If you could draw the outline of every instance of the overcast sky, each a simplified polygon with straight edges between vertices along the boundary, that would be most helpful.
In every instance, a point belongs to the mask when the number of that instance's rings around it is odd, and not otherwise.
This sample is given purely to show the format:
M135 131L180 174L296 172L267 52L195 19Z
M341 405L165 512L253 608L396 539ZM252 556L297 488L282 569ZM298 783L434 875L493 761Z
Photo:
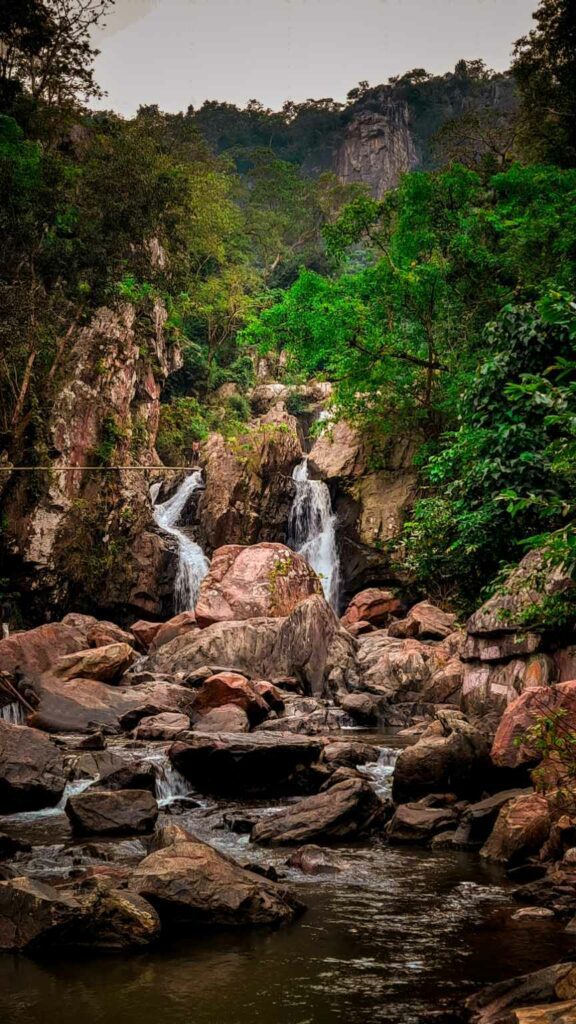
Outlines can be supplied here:
M349 90L364 78L374 85L416 66L437 74L452 69L457 59L482 57L493 69L504 70L509 66L513 41L528 31L537 0L118 0L105 29L94 38L102 52L97 61L97 79L108 95L103 105L130 116L140 104L155 103L168 112L200 105L207 98L243 104L253 97L277 110L285 100L327 97L343 100Z

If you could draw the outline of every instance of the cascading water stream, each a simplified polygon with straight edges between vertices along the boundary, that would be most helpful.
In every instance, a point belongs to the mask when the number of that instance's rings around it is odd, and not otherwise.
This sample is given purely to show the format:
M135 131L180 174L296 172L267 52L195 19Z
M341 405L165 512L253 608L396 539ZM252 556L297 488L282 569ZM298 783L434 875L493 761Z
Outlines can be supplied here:
M340 568L336 540L336 518L333 514L329 489L323 481L309 479L307 457L294 468L293 479L296 485L296 492L289 518L289 545L305 558L320 577L326 599L334 610L338 611L340 584Z
M201 547L186 534L177 524L188 500L193 492L202 486L202 470L195 470L184 480L175 493L168 501L154 506L154 518L156 523L163 532L176 539L178 547L178 567L175 582L175 611L180 612L194 609L198 596L201 583L209 568L209 562Z
M25 715L23 707L19 702L15 701L1 708L0 709L0 720L13 725L25 725L26 723Z

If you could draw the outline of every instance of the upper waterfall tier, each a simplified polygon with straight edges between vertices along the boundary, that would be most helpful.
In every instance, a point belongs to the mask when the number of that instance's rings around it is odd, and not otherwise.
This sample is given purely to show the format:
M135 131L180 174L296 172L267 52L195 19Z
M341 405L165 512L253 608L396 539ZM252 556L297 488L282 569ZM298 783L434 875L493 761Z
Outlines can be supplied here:
M175 612L193 610L197 601L201 583L209 568L209 562L201 547L187 535L186 531L176 526L191 494L202 486L202 470L195 470L183 481L173 496L163 504L154 506L154 520L162 531L174 537L178 545L178 567L175 582Z
M340 568L336 540L336 518L333 513L329 489L323 481L309 479L308 462L306 457L294 468L293 479L296 485L296 492L289 519L289 545L305 558L320 577L326 599L334 609L338 610L340 586Z

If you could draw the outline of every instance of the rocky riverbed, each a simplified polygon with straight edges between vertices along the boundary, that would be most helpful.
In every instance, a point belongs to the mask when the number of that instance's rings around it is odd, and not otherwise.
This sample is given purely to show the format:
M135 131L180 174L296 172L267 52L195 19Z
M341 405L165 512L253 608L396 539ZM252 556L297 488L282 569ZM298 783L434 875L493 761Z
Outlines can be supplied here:
M393 593L374 589L358 594L339 622L305 560L280 544L229 546L218 552L201 584L197 607L165 622L138 621L128 629L78 613L0 641L3 701L0 729L0 990L14 1024L57 1015L64 1022L81 1012L88 1021L190 1019L233 1022L388 1021L397 1024L466 1020L479 1024L541 1024L572 1019L576 1009L576 931L576 821L554 794L533 788L534 753L522 740L542 697L571 716L574 683L561 681L534 687L534 641L524 643L524 673L506 704L493 681L495 652L500 673L523 644L495 626L488 645L459 629L454 617L425 601L406 609ZM489 670L480 687L465 689L476 660L484 658ZM473 714L480 691L493 713ZM58 981L68 976L64 997Z

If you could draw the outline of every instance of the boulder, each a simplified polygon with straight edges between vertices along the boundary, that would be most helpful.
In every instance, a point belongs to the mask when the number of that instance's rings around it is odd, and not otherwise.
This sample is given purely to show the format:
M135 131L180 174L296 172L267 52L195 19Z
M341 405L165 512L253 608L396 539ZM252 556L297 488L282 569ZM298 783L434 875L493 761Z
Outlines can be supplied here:
M92 648L59 657L52 666L51 673L55 678L66 680L82 678L110 683L116 681L128 669L135 659L136 656L130 644L113 642L103 647Z
M276 925L292 920L303 908L287 889L240 867L235 862L181 829L165 830L158 847L136 867L128 888L144 897L157 909L163 923L190 924L207 926L253 926Z
M256 824L251 834L251 841L265 845L282 845L313 842L338 842L356 839L365 834L382 819L384 807L370 786L364 780L352 778L336 784L328 790L306 798L272 815L267 816Z
M260 618L242 621L216 623L198 632L179 637L164 646L152 656L152 665L158 672L182 673L188 678L197 669L207 665L223 665L250 678L261 679L289 676L299 679L309 693L320 694L344 690L356 680L355 641L340 625L334 614L322 596L316 595L304 601L286 618Z
M517 1024L519 1018L514 1016L517 1007L524 1007L532 1003L545 1004L553 1001L571 999L576 995L576 964L569 962L561 964L556 964L535 972L496 983L481 989L465 1002L471 1024Z
M26 676L36 676L48 670L59 657L75 653L86 646L86 633L75 625L56 622L44 625L31 630L15 633L7 638L0 640L0 671L5 671L12 675L17 673Z
M488 860L512 865L538 852L548 837L552 823L548 804L545 798L534 793L530 793L515 798L504 805L500 811L491 835L481 850L481 856Z
M309 464L317 476L323 479L352 479L360 476L366 471L366 459L359 433L352 425L342 419L329 424L328 429L324 429L314 442L308 458Z
M144 620L139 620L131 626L131 631L141 649L147 653L158 632L164 624L160 622L151 622Z
M50 954L59 947L114 949L137 948L148 944L159 936L160 921L153 907L137 895L99 883L91 889L55 887L23 877L18 877L12 880L0 883L0 951L23 951L34 954L45 953Z
M247 733L251 727L245 711L236 704L227 704L212 710L202 716L194 730L206 733Z
M160 624L159 629L155 630L153 637L150 642L149 646L152 651L158 650L161 647L176 638L198 630L198 623L194 611L184 611L173 617L164 623Z
M339 702L342 710L357 722L362 725L368 726L376 724L378 719L378 704L374 697L364 693L352 693L341 697Z
M417 638L423 640L443 640L455 631L456 615L445 612L428 602L424 601L412 606L406 618L393 621L389 628L389 635L398 638Z
M327 742L323 750L322 761L332 767L354 767L378 761L380 751L376 746L367 743L346 741Z
M122 790L112 791L90 788L79 794L68 799L65 810L75 832L82 834L131 835L148 833L153 830L158 814L158 805L151 793L146 790Z
M217 674L208 678L197 692L194 702L194 713L201 716L217 708L227 705L234 705L244 711L250 723L255 725L264 720L268 714L270 709L267 702L244 676L236 673L228 672Z
M232 733L203 734L194 732L186 740L178 741L169 748L168 755L175 767L200 791L242 796L246 793L296 792L301 784L301 776L319 758L323 744L316 738L282 734L254 733L247 735Z
M403 804L397 807L393 816L387 826L386 833L390 842L404 844L428 842L437 834L456 827L457 820L452 810L448 808L427 807L421 804L416 803L412 804Z
M36 952L42 950L50 951L56 946L70 941L82 915L80 904L69 894L53 887L25 877L18 877L11 880L0 882L0 952L21 951Z
M388 624L393 616L401 614L402 604L393 591L374 588L370 588L360 592L352 599L340 621L347 628L361 621L377 626L384 626Z
M425 684L422 690L422 700L435 704L441 704L452 703L459 706L461 697L464 674L464 667L460 659L456 657L449 660L447 664L432 673L429 680Z
M248 547L228 545L214 551L209 572L202 583L196 609L197 622L203 627L219 622L234 621L263 617L286 617L302 601L315 594L321 594L321 584L316 574L303 557L281 544L262 543Z
M540 606L546 597L565 590L574 585L561 566L551 568L544 566L542 552L533 549L521 561L508 577L504 586L478 609L468 620L466 627L468 635L485 637L498 636L503 633L522 634L526 633L526 617L528 612L533 613Z
M576 681L570 681L551 687L535 687L527 690L507 706L496 732L492 747L491 756L494 763L500 767L515 769L521 766L533 764L539 760L539 753L527 738L527 732L542 718L553 712L563 711L559 727L562 731L574 732L576 728Z
M3 814L36 809L56 804L61 797L65 786L65 776L62 755L54 744L37 729L9 724L0 720L0 805Z
M487 740L480 731L470 724L459 711L437 711L436 719L416 743L402 750L396 763L393 784L393 794L395 802L401 802L433 792L449 791L466 797L481 793L485 787L490 765Z
M204 548L214 551L224 545L237 544L255 544L259 541L276 541L284 538L295 488L291 476L294 467L302 458L297 421L282 410L271 410L266 422L254 424L246 434L229 443L218 434L211 435L204 447L206 485L198 503L198 540Z
M306 875L334 874L340 872L342 868L342 861L330 851L315 845L311 844L300 847L289 856L286 862L288 867L296 868Z
M361 689L380 697L396 702L421 691L431 678L430 659L433 653L428 646L415 639L403 640L391 637L384 631L378 631L361 638L358 642L359 646L358 665Z
M116 643L122 643L127 645L133 647L135 643L135 639L132 633L128 632L111 622L105 621L97 621L87 629L87 640L89 647L97 648L107 646Z
M530 791L518 789L512 789L499 792L475 803L469 805L463 813L458 831L459 834L457 838L458 845L463 845L467 848L479 846L485 843L492 831L500 811L509 801L519 796L526 795Z
M469 714L497 722L507 707L521 694L528 690L547 686L555 681L556 671L552 658L543 654L535 654L525 658L514 658L506 662L489 664L477 661L465 664L462 697L462 708Z
M147 717L141 720L134 731L135 738L146 740L174 740L183 732L187 731L190 727L190 720L188 716L180 712L165 712L160 714Z
M572 1024L576 1019L576 1000L570 1000L559 1003L536 1006L514 1008L512 1015L513 1024Z
M34 692L38 703L31 720L32 724L51 732L65 732L88 733L101 729L108 733L118 733L123 727L131 730L143 717L165 712L182 711L187 714L192 709L193 693L185 687L161 681L141 684L127 688L110 686L94 680L82 679L61 680L48 676L44 676L34 684Z

